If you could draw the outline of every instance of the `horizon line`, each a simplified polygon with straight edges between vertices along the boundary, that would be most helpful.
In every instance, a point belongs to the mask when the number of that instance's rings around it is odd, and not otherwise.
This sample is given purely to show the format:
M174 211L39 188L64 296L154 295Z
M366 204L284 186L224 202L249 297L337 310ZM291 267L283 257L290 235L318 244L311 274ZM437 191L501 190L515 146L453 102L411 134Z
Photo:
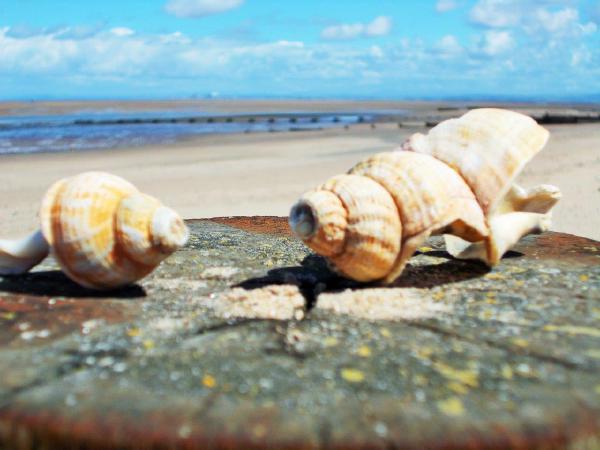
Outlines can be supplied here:
M561 95L562 96L492 95L487 94L475 95L431 96L392 96L388 97L378 96L328 96L316 95L312 96L286 95L184 95L162 96L108 96L104 97L98 96L47 96L25 97L21 96L0 98L0 103L17 102L27 103L40 102L75 102L79 101L86 102L127 102L144 101L157 102L180 101L198 102L203 101L337 101L360 102L454 102L492 102L525 103L567 103L600 104L600 93L593 94Z

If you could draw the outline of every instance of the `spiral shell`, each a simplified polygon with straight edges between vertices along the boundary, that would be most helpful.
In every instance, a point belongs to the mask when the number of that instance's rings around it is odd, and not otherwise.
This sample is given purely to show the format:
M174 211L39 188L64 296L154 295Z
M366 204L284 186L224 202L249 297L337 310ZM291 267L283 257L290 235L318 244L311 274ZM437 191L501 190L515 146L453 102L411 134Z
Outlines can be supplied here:
M403 149L431 155L453 168L463 177L474 193L487 216L492 213L509 190L514 180L529 160L543 148L549 136L549 132L535 122L532 118L516 112L502 109L483 108L471 110L460 118L447 120L432 128L427 135L415 134L404 144Z
M353 167L348 174L334 177L316 190L305 194L292 210L290 221L293 229L306 228L300 236L316 252L328 257L333 266L342 274L358 281L371 281L379 279L392 280L397 277L414 251L432 232L449 227L456 233L470 240L479 240L488 234L485 220L472 192L461 178L447 166L432 157L411 152L390 152L377 154Z
M110 289L130 284L150 273L159 263L187 241L188 231L182 220L174 211L161 205L159 201L138 191L132 184L116 176L100 172L88 172L56 182L48 191L43 199L40 214L42 233L59 265L70 278L84 286L97 289Z
M327 258L336 271L358 281L392 281L399 276L408 260L420 245L432 234L446 234L448 250L456 257L480 259L490 265L496 264L502 255L526 233L545 231L549 225L549 212L560 197L559 189L545 185L526 191L512 183L523 167L545 144L549 133L527 116L509 111L491 109L471 110L462 117L444 122L432 129L428 135L414 134L399 151L376 154L355 166L345 175L339 175L301 197L290 212L290 226L309 247Z
M398 213L392 197L382 186L367 177L352 175L341 175L332 178L317 190L306 193L297 205L296 211L292 212L291 221L299 225L295 228L305 238L305 242L319 253L326 255L338 270L346 276L359 281L368 281L384 277L392 268L398 255L400 244L398 237L402 232ZM320 224L316 230L309 227L313 217Z

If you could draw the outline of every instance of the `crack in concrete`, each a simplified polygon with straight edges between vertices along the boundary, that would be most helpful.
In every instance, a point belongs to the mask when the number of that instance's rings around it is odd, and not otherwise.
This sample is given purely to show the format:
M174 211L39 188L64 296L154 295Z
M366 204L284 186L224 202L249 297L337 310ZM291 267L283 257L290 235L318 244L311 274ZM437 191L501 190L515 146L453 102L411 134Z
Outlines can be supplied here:
M319 446L320 449L327 449L331 448L332 436L332 424L326 418L322 418L323 421L320 427L318 432Z
M87 351L83 351L80 349L68 348L57 352L54 358L58 359L62 356L68 357L67 361L57 364L51 373L45 372L27 384L13 388L9 392L4 398L0 399L0 410L5 409L20 395L38 387L41 387L60 380L84 368L91 370L103 368L97 364L91 364L85 361L90 357L94 358L95 363L100 359L106 357L121 361L128 358L131 354L128 350L121 348L98 349ZM108 330L103 338L109 337L112 330Z
M473 339L461 334L457 333L429 324L407 320L399 322L407 326L426 330L444 336L452 337L462 341L477 344L485 343L486 345L518 355L531 357L543 362L552 363L571 370L593 373L597 370L531 349L520 349L516 346L495 341L488 338ZM314 316L310 313L316 306L320 294L335 292L350 287L352 283L333 275L329 278L300 276L294 272L294 279L299 290L305 299L306 305L306 314L302 320L310 319ZM261 279L252 279L239 284L247 288L260 287L270 284L282 284L283 280L279 277L271 274ZM283 349L282 353L286 353L293 357L298 356ZM370 284L362 287L372 287ZM302 359L308 357L304 355Z
M311 311L316 307L319 295L323 293L330 293L357 286L356 283L346 280L333 274L327 277L316 275L309 269L303 268L285 268L272 271L265 277L248 280L239 284L246 288L260 287L270 284L284 284L291 281L287 274L292 275L292 281L298 288L305 300L306 306L306 313L302 321L313 317ZM544 362L556 364L568 369L592 373L597 370L531 349L525 349L521 350L516 346L499 342L486 338L476 339L425 323L412 321L401 321L404 325L427 330L443 336L448 336L474 344L484 343L489 346L522 356L529 356ZM370 284L360 286L364 288L374 287Z
M82 361L79 365L72 362L69 362L59 365L56 369L51 379L48 379L48 373L46 373L27 384L11 389L9 393L5 397L0 400L0 412L6 410L14 401L18 396L29 391L41 386L48 385L50 380L51 382L58 381L85 367L85 363Z
M224 330L229 330L234 329L240 327L244 327L252 323L262 322L267 319L249 318L234 318L226 322L213 325L199 329L192 337L200 335L208 334L218 332Z
M589 368L554 356L538 352L530 349L521 349L517 346L506 344L486 338L472 339L467 336L428 324L416 322L403 322L407 326L425 330L438 334L442 336L451 337L472 344L481 345L482 342L490 347L505 351L514 355L531 357L540 361L557 365L570 370L586 372L587 373L597 373L597 369L593 368Z

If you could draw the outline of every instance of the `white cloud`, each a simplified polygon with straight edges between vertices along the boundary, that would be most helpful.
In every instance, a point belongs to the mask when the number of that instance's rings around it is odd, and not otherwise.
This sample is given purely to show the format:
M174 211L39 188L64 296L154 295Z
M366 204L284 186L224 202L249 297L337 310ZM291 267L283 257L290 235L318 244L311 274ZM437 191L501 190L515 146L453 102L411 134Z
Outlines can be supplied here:
M60 96L77 86L86 86L91 94L117 89L125 95L148 95L159 91L164 96L217 91L226 95L265 95L351 95L353 87L360 86L364 95L410 96L497 92L501 85L507 94L520 92L530 95L545 87L546 92L560 94L568 83L574 91L597 91L597 81L600 77L600 51L590 36L581 34L578 38L556 39L552 44L532 34L510 29L484 29L478 40L467 42L448 34L432 45L421 39L400 38L391 42L378 42L374 45L356 45L344 41L305 43L298 41L244 42L227 39L193 37L180 32L157 34L118 32L108 28L89 35L74 37L69 28L19 37L11 35L9 27L0 28L0 95L10 95L10 80L27 80L28 89L41 95L57 86L63 87ZM571 29L579 19L557 17L547 20L546 27L558 30ZM366 37L367 24L363 24L359 36Z
M566 0L479 0L470 11L470 20L477 24L493 28L517 28L526 32L531 35L547 35L549 39L557 36L566 37L574 37L594 33L597 28L595 22L580 23L579 10L568 5L574 1Z
M372 21L366 24L361 23L336 25L328 27L322 30L321 37L328 40L346 40L364 36L368 36L370 37L388 35L392 28L392 22L390 17L384 16L378 16Z
M521 8L523 2L518 0L481 0L470 10L470 17L473 22L492 27L509 27L517 25L520 22L523 12Z
M135 32L131 29L124 27L115 27L117 28L112 28L110 31L113 35L121 37L130 36L134 34Z
M6 30L7 34L13 37L20 38L25 38L36 35L43 34L47 34L50 32L46 28L36 27L31 27L27 25L16 25L18 26L7 27Z
M366 25L365 30L365 34L368 36L381 36L389 34L392 28L392 21L390 17L384 16L379 16L373 20L373 21Z
M586 24L579 23L579 14L577 10L572 8L565 8L554 12L551 12L544 9L540 9L536 10L534 16L536 25L545 31L557 35L580 35L590 34L596 31L596 25L593 21Z
M436 4L436 11L442 13L452 10L457 8L458 6L457 2L454 0L438 0Z
M567 8L554 12L550 12L546 10L542 9L536 11L536 16L537 20L544 29L550 32L557 32L563 30L578 20L578 11L572 8Z
M332 40L341 40L352 39L362 35L364 33L365 27L363 24L357 23L355 24L345 24L327 27L321 33L321 37L325 39Z
M436 43L435 48L437 50L443 55L448 57L457 55L463 52L463 48L460 44L456 37L452 35L446 35Z
M190 38L186 37L182 32L178 31L172 33L160 35L158 38L161 43L170 43L189 44L192 42Z
M62 39L83 39L88 38L95 35L100 32L102 27L100 25L92 26L77 25L63 28L55 33L55 37Z
M500 31L490 30L484 34L483 40L481 45L481 49L487 56L495 56L506 52L512 48L514 44L514 42L510 32L506 31Z
M253 71L260 72L279 66L292 66L307 58L312 58L312 50L306 49L303 42L283 40L264 44L240 44L210 39L193 39L179 32L169 34L140 36L134 34L117 32L112 29L84 39L63 39L56 35L42 34L25 38L15 38L8 35L9 27L0 28L0 76L17 74L67 77L76 76L80 79L143 77L161 79L176 77L191 78L198 76L233 77ZM319 65L313 63L309 70L319 70Z
M579 29L580 29L582 34L587 35L587 34L591 34L597 31L598 27L596 23L594 22L588 22L588 23L584 25L578 24Z
M25 25L18 25L5 28L7 35L16 38L25 38L42 35L52 35L64 39L82 39L97 34L101 28L99 25L92 26L88 25L81 25L65 27L33 27Z
M375 45L370 47L370 54L373 58L380 59L384 57L385 55L383 51L379 46Z
M583 46L577 49L572 52L570 65L574 67L582 65L593 62L592 61L593 56L589 49Z
M214 14L222 13L236 8L242 5L245 0L168 0L165 9L168 13L180 18L195 17L202 17Z

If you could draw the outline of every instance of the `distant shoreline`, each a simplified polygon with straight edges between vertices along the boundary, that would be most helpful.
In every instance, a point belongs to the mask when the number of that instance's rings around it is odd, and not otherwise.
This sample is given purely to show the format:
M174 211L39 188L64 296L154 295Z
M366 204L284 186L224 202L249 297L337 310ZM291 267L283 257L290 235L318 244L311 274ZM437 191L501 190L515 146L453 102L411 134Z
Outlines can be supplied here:
M600 102L559 102L555 101L541 102L481 101L474 100L408 101L382 100L290 100L284 99L280 100L214 99L177 99L175 100L66 100L0 101L0 116L69 114L78 112L93 111L123 112L176 111L202 112L208 114L256 114L260 113L271 114L278 112L326 112L333 113L354 112L364 110L409 110L417 112L435 111L440 108L467 109L478 107L498 107L522 110L533 110L550 109L554 110L575 109L583 111L600 111Z
M407 114L406 110L351 113L345 112L288 112L232 114L173 111L120 112L93 111L89 109L72 114L0 116L0 155L12 154L65 152L99 150L107 150L122 147L143 147L149 145L165 145L202 135L211 135L311 131L333 128L347 128L351 125L399 120Z
M42 102L0 103L0 155L29 153L72 152L113 149L123 147L144 147L150 145L165 145L201 135L210 135L312 131L330 128L346 128L361 124L369 124L373 127L382 124L390 124L399 127L432 127L444 120L461 115L471 109L481 107L505 107L520 111L532 117L541 124L572 124L600 122L600 107L546 106L527 104L498 104L410 102L306 101L302 102L278 101L259 101L192 100L186 101L162 101L148 102L140 101L118 102L93 101L79 102Z

